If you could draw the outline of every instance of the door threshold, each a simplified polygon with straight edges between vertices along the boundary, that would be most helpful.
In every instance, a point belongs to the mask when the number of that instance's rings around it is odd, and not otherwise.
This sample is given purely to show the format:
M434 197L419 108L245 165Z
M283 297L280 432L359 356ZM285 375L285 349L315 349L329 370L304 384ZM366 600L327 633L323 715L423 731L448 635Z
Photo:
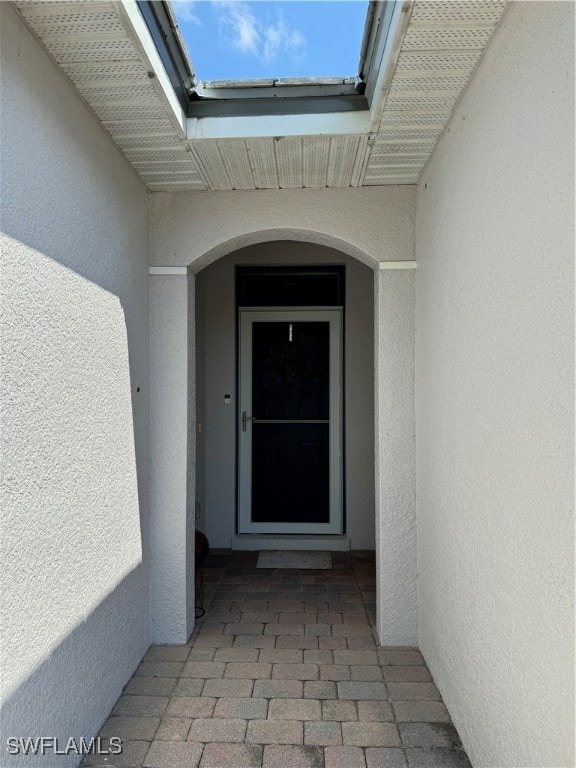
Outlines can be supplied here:
M350 551L350 539L345 535L320 535L266 534L241 534L233 537L231 541L232 549L248 551L259 550L299 550Z

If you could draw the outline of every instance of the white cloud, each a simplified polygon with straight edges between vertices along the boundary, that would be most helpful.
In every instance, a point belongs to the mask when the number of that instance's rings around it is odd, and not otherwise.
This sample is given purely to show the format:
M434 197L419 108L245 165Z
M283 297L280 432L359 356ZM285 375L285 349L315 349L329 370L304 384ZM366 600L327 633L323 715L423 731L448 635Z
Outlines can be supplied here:
M284 51L290 53L302 53L305 46L305 39L301 32L296 29L292 30L288 28L281 14L275 24L264 27L264 43L262 51L262 58L267 62L271 61L280 53Z
M256 20L248 7L243 4L239 4L231 13L235 30L234 44L241 52L257 54L258 48L260 41L260 35L257 28L257 24Z
M192 23L201 27L202 23L195 11L196 0L173 0L174 7L180 22Z
M269 63L282 53L288 53L292 58L301 59L305 56L306 40L300 31L287 25L282 14L278 12L275 20L259 18L248 3L241 0L213 0L219 12L220 32L224 39L240 52L255 56L263 63Z
M249 6L246 2L235 2L231 0L213 0L218 11L219 31L221 36L227 44L231 44L235 48L243 53L257 54L260 41L260 37L257 27L257 21Z

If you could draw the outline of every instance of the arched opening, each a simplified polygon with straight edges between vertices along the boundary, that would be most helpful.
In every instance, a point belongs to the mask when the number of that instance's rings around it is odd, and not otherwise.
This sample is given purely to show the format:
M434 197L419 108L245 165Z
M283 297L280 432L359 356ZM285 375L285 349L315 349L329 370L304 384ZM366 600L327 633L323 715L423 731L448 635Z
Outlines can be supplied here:
M414 273L398 256L411 255L396 247L394 240L376 241L362 251L339 238L313 229L277 228L247 232L245 221L234 236L218 243L219 232L205 226L192 232L185 219L173 220L173 209L163 230L169 232L160 261L171 266L154 268L151 292L151 433L153 438L151 468L151 605L152 625L155 642L184 642L194 625L194 528L205 529L213 546L247 546L240 541L236 522L238 405L237 396L236 308L234 297L234 267L239 260L247 264L341 264L348 270L344 367L346 386L343 413L345 522L340 543L341 547L376 548L376 582L374 596L378 636L385 645L413 645L416 641L416 610L414 429ZM376 261L376 253L396 257L386 263ZM221 229L229 232L236 227L224 221Z
M235 271L243 266L342 267L344 286L342 330L342 366L341 521L327 535L313 539L315 549L375 549L374 397L374 271L354 257L327 245L295 240L267 240L235 249L211 262L196 274L194 310L196 332L195 336L196 428L195 440L196 476L195 510L197 527L207 535L213 547L247 549L278 541L278 547L311 548L310 539L304 538L316 518L317 506L292 516L289 509L284 509L285 521L279 512L272 513L269 519L286 525L270 525L267 516L259 528L256 522L248 528L261 536L247 535L242 523L242 500L238 489L254 485L254 496L270 493L271 506L280 507L282 499L274 493L279 481L269 476L267 490L260 487L263 480L253 465L250 477L243 476L242 445L246 437L240 424L241 410L239 401L242 354L239 342L239 304L235 297ZM299 483L310 483L312 490L301 489L304 498L313 497L321 505L317 487L319 469L310 469L321 446L322 425L308 425L299 445L304 445L309 472L299 473L297 465L292 468ZM286 434L299 429L293 424L282 429L282 438L276 430L273 444L278 449ZM274 462L265 462L267 475L277 470ZM320 307L324 302L309 295L306 300ZM278 460L284 468L289 461L282 452ZM281 532L278 539L271 538L271 528ZM268 309L273 309L275 303L266 301ZM259 431L276 429L271 424ZM316 534L324 528L319 524ZM294 484L288 479L287 488Z

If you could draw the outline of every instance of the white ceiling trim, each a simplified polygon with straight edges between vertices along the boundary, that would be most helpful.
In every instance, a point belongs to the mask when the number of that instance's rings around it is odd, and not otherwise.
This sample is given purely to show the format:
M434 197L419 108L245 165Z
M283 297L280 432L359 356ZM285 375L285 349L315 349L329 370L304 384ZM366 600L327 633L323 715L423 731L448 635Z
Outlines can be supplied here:
M396 270L417 269L417 261L388 261L386 262L379 262L378 266L380 270Z
M125 31L147 67L148 76L154 81L154 85L161 99L167 108L168 116L180 135L184 137L186 133L185 124L186 118L174 91L147 26L134 0L114 0L113 5L122 20Z
M151 266L149 269L149 274L152 276L184 276L188 274L188 268L180 266Z

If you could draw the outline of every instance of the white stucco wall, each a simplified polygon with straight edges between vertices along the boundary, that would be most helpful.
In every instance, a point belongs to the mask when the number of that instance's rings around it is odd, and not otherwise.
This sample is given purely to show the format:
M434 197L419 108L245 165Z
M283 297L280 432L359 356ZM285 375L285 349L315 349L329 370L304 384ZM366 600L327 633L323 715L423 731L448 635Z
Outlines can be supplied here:
M374 368L376 453L376 572L378 595L376 624L381 645L417 645L415 481L414 366L415 342L415 271L379 269L375 280L375 364Z
M235 535L236 498L236 324L234 266L241 264L345 264L346 270L345 349L346 493L346 532L353 549L373 549L375 545L374 496L374 452L373 329L374 325L373 296L374 272L363 264L332 249L303 243L268 243L245 248L217 261L197 275L199 347L198 364L199 419L203 431L198 435L199 455L198 499L202 505L202 517L199 522L214 547L230 547L231 538ZM233 394L232 404L224 404L224 393Z
M156 193L152 194L152 265L189 265L194 272L234 250L262 242L289 240L303 241L335 248L372 266L377 261L414 259L415 188L410 185L378 188L239 191L226 192Z
M417 238L417 361L418 591L420 644L474 766L573 766L574 710L573 390L574 138L574 3L513 3L419 184Z
M8 3L0 3L2 22L2 120L0 128L2 160L2 378L0 394L2 409L2 554L0 561L2 604L2 766L11 764L5 749L6 736L91 737L96 733L150 642L147 578L148 359L148 299L149 217L147 192L90 112ZM14 757L13 765L40 764L45 767L79 762L74 754L68 758L50 756L37 758Z
M189 423L189 415L194 413L194 402L189 383L189 355L194 358L194 326L190 324L188 304L189 284L195 278L185 275L156 275L151 278L150 305L150 539L151 564L150 571L151 627L152 641L156 643L185 643L193 629L194 619L193 578L194 574L193 513L187 514L194 481L194 457L188 455L188 427L194 435L194 425Z

